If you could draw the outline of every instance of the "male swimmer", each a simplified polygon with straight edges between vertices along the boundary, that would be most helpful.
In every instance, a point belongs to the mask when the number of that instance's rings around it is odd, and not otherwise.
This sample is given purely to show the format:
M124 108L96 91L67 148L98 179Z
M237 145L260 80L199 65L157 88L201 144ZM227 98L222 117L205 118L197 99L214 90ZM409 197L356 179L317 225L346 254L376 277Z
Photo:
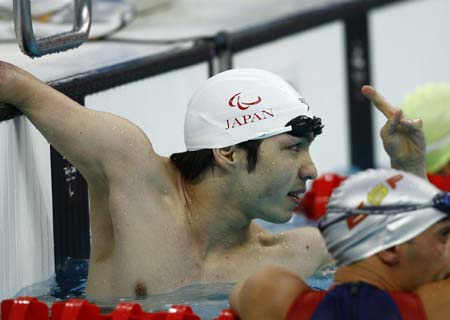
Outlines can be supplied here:
M87 293L92 296L138 296L170 290L192 283L239 281L260 267L276 264L282 266L303 277L309 276L328 259L324 242L316 228L308 228L277 234L270 233L252 221L257 218L275 222L287 222L305 190L306 180L316 177L316 169L309 155L309 146L322 127L321 122L297 92L281 78L267 71L248 69L226 71L208 80L193 96L188 107L185 124L186 152L172 155L171 159L157 155L144 132L128 121L112 114L87 109L15 66L0 61L0 102L14 105L32 122L56 149L77 167L89 184L92 241ZM372 87L365 87L364 92L389 119L382 135L394 166L424 176L423 138L420 123L403 119L400 112L394 111Z
M346 180L333 193L325 215L318 224L328 249L338 265L333 285L329 291L314 291L296 274L286 269L277 267L267 268L256 273L234 287L231 294L231 305L242 320L261 319L368 320L390 319L395 320L442 320L450 318L450 232L450 193L444 193L425 180L411 174L391 169L377 169L359 173Z

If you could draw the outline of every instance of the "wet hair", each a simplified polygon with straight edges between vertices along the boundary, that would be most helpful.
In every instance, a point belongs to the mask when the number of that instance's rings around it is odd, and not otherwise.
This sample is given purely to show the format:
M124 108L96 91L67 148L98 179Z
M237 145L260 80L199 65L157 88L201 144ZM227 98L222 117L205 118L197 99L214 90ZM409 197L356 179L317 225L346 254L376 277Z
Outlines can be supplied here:
M187 151L180 153L175 153L170 156L172 162L180 171L185 180L190 183L195 183L199 181L201 177L208 168L214 169L214 159L212 149L203 149L195 151ZM255 169L259 152L259 147L262 141L263 140L250 140L237 144L237 147L241 148L247 151L247 160L248 164L246 168L250 174Z
M202 150L191 151L187 151L179 153L175 153L170 156L172 162L180 171L184 179L190 183L197 183L201 178L208 168L214 169L214 159L212 149L200 149ZM320 118L316 117L311 118L306 116L300 116L293 119L286 124L286 126L292 126L292 131L286 133L298 137L303 137L312 134L314 137L322 133L323 126ZM259 148L263 140L250 140L242 142L236 145L238 147L245 150L247 153L247 169L248 173L254 172L258 160Z

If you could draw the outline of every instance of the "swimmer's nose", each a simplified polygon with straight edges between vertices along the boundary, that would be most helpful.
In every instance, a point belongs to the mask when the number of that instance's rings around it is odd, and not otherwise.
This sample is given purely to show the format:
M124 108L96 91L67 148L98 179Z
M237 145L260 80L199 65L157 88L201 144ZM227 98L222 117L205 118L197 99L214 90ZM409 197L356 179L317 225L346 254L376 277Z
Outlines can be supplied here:
M306 158L300 165L299 172L299 178L304 181L308 180L312 180L316 178L317 176L317 171L315 166L309 154L308 154Z

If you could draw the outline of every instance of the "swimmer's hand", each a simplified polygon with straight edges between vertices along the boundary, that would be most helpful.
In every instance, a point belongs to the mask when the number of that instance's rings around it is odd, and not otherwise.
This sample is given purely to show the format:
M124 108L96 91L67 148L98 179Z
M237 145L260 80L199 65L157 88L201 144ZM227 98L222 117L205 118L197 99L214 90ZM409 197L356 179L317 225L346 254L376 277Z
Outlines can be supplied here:
M361 91L376 107L380 111L386 116L387 120L386 124L382 128L380 132L384 147L391 160L391 167L397 169L413 173L419 176L426 178L425 153L426 147L424 135L422 128L422 122L419 118L413 120L404 118L402 110L393 106L380 94L372 86L363 86Z

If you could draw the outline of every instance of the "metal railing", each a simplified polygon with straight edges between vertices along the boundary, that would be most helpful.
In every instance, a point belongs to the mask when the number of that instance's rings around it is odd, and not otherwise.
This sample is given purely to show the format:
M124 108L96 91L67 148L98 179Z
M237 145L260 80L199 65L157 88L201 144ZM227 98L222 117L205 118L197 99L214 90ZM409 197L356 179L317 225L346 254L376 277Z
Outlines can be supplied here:
M33 24L32 20L30 0L14 0L13 4L15 33L18 44L23 53L31 57L39 57L48 54L55 53L78 47L88 38L91 22L91 17L92 7L91 0L74 0L74 17L73 28L71 31L37 39L33 30Z

